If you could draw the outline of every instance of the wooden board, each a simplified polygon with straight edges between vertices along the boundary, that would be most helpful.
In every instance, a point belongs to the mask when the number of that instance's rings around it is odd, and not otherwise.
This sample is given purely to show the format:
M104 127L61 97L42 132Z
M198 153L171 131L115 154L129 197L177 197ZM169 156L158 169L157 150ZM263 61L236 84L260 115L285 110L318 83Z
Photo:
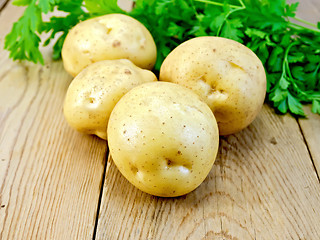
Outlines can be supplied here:
M311 115L309 120L299 120L300 126L295 119L290 116L277 116L266 105L259 117L250 127L239 134L221 139L220 152L214 167L205 182L191 194L180 198L170 199L157 198L143 193L132 186L123 178L109 157L98 222L97 239L320 239L320 215L317 210L320 206L319 177L314 166L319 170L319 152L315 147L319 145L320 127L319 116ZM319 12L320 3L312 0L303 2L299 9L298 18L308 15L307 20L316 22L315 13ZM305 108L309 115L310 110Z
M105 162L106 150L106 142L94 137L82 135L69 128L62 114L62 105L66 90L72 78L64 70L61 62L49 62L44 66L27 63L14 63L8 59L8 53L2 50L4 35L10 30L13 21L20 17L23 9L13 7L9 3L1 13L0 20L0 36L1 42L0 59L0 206L0 239L6 240L33 239L90 239L93 235ZM46 52L48 60L51 52Z
M312 113L311 111L311 107L310 105L303 108L307 115L307 119L299 119L298 122L302 132L304 136L304 139L309 151L310 157L313 163L316 172L320 183L320 147L319 149L320 142L320 116ZM309 0L307 1L301 1L298 7L297 17L308 21L314 24L320 23L320 2L317 0ZM297 1L291 0L287 2L292 3Z
M11 30L12 22L21 16L23 9L14 7L0 0L0 8L4 7L0 13L0 240L49 239L195 239L260 239L320 239L320 184L319 177L320 161L319 156L320 116L309 114L309 119L297 120L288 115L282 116L276 115L268 106L264 106L262 112L252 125L240 133L221 139L219 154L214 166L204 183L192 193L178 198L159 198L143 193L132 186L117 170L111 157L106 162L107 152L106 142L95 137L83 135L72 130L64 119L62 111L63 100L71 78L63 69L61 61L55 62L50 61L50 49L43 49L47 64L43 66L26 63L11 62L8 58L8 52L3 50L4 35ZM320 2L316 0L303 0L300 5L298 16L313 22L320 21ZM122 7L128 9L130 5L129 0L120 0Z
M295 119L290 116L277 116L266 105L259 116L250 127L238 134L221 139L220 152L211 173L200 187L186 196L178 198L160 198L151 196L138 190L125 180L118 171L110 158L108 162L98 223L97 239L320 239L320 233L320 186L298 125Z
M319 1L317 0L299 0L301 1L293 0L287 0L288 3L294 3L299 2L298 10L297 13L297 17L301 18L305 20L314 23L318 23L316 22L320 21L320 14Z
M310 109L310 105L309 107L305 107L305 111L308 117L305 119L299 119L299 124L303 133L306 144L307 144L311 159L313 160L314 167L317 172L318 178L320 182L320 180L319 175L320 177L320 115L312 114Z

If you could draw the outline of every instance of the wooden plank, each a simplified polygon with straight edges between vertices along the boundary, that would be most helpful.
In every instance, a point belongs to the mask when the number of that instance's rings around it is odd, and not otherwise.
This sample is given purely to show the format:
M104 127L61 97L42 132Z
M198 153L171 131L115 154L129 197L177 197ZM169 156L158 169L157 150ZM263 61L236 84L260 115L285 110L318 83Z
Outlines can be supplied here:
M296 120L290 116L276 116L269 107L264 106L263 110L254 123L240 133L221 139L220 152L213 169L203 184L193 192L180 198L157 198L141 192L124 179L109 158L98 222L97 239L320 239L320 216L317 211L320 207L320 185L314 170L305 144Z
M109 157L98 222L97 239L320 239L320 216L318 212L320 205L320 186L308 150L295 119L288 115L284 116L275 115L269 107L264 106L263 110L253 124L238 134L221 139L220 150L217 160L211 172L203 184L193 192L180 198L157 198L141 192L128 183L115 167L111 157ZM302 13L311 21L320 8L313 8L319 5L318 0L303 1L302 6L310 6L302 9ZM312 125L319 125L317 120ZM313 143L320 142L316 139ZM303 123L312 124L306 121Z
M303 18L305 20L314 23L318 23L316 22L320 21L320 2L317 0L299 0L301 1L295 0L287 0L288 3L292 3L299 2L297 17Z
M318 178L320 175L320 147L319 149L320 143L320 115L318 115L311 113L311 111L310 107L305 107L304 109L308 117L305 119L299 119L299 124L303 133L306 142L316 170L318 174Z
M312 113L311 112L310 105L304 108L308 118L304 119L299 119L298 121L306 142L316 170L319 178L320 174L320 151L319 147L320 143L320 116ZM304 1L299 4L297 16L311 22L315 24L320 21L320 1L316 0L307 0L309 1ZM291 2L295 2L292 0L288 1Z
M118 4L122 9L126 11L130 11L132 9L133 1L131 0L118 0Z
M6 33L10 30L13 21L21 16L23 9L8 5L1 13L0 20L1 38L0 63L0 207L0 239L90 239L93 235L99 198L103 177L106 149L106 142L94 137L83 135L72 130L63 118L62 107L64 96L71 79L63 69L61 61L55 62L50 62L50 51L44 51L48 63L44 66L36 65L29 63L14 63L8 59L8 53L3 50L3 40Z

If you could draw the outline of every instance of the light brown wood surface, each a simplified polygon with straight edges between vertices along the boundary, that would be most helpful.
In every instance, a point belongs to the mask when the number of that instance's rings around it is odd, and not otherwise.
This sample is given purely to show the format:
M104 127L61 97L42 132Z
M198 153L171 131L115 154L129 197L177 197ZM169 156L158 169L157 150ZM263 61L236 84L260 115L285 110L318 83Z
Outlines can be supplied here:
M15 62L8 59L8 52L3 50L4 37L10 30L13 22L21 16L23 9L7 4L0 13L0 240L49 239L145 239L151 240L166 239L240 239L297 239L313 240L320 239L320 180L316 170L320 171L320 116L311 114L307 107L309 118L297 120L289 115L281 116L275 114L271 108L266 105L253 124L238 134L221 138L219 154L214 166L204 183L197 189L188 195L177 198L159 198L143 193L132 186L117 170L110 156L107 161L107 146L105 141L78 133L69 127L63 117L62 106L65 93L72 78L63 70L62 61L54 62L50 60L50 50L45 48L46 66ZM316 0L301 0L298 16L314 22L319 21L320 2Z
M117 170L111 159L109 159L105 180L98 224L97 239L320 239L320 184L310 159L308 151L296 120L290 116L277 116L266 105L257 119L246 129L240 133L221 139L219 155L211 172L205 181L198 189L184 197L168 199L153 197L138 190L129 184Z
M297 17L303 18L303 19L313 23L318 23L316 22L320 21L320 14L319 1L317 0L299 0L301 1L293 0L287 0L287 3L294 3L299 2Z
M305 111L308 116L308 118L304 119L299 119L299 124L301 128L306 143L308 147L309 153L313 162L315 168L317 172L319 180L320 172L320 115L312 114L310 108L311 107L305 107Z
M267 239L320 239L320 191L319 179L313 163L320 155L314 148L319 145L320 125L319 116L313 116L307 109L310 120L306 120L300 126L295 119L290 116L278 116L266 105L258 118L251 126L238 134L221 139L219 155L211 172L203 184L193 192L184 197L168 199L159 198L143 193L132 186L119 172L109 157L98 221L97 239ZM308 20L315 22L314 15L303 6L299 16L309 13ZM316 12L320 9L320 4L314 1L305 2ZM301 134L313 128L313 133ZM314 151L312 160L308 151ZM308 146L303 138L307 139Z
M9 1L10 0L0 0L0 12L2 10Z
M12 21L18 18L22 13L21 8L16 8L8 4L0 16L0 38L1 42L0 59L0 203L0 240L39 239L91 239L93 235L105 163L106 147L106 142L94 137L80 134L70 129L63 117L62 108L63 99L71 78L63 69L61 62L51 62L47 56L48 63L44 66L14 62L8 59L8 53L2 50L4 35L10 30ZM50 56L49 51L45 55Z

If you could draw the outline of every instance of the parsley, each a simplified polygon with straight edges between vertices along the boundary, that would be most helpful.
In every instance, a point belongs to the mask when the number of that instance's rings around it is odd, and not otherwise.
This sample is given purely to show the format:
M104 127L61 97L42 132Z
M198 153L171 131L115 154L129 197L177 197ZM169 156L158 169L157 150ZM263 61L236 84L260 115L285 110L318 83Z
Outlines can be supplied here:
M5 38L5 43L4 48L10 51L10 57L16 60L27 60L35 63L39 62L44 65L44 61L41 53L39 50L39 46L41 42L40 34L44 32L52 32L48 39L44 41L43 45L45 46L49 44L51 40L55 37L57 33L61 34L53 47L53 59L59 59L61 55L61 49L65 38L70 28L77 24L81 20L83 20L90 16L82 9L82 0L38 0L15 0L12 4L19 6L27 6L23 16L15 23L14 23L11 31ZM55 10L62 11L68 14L64 17L51 17L50 22L43 22L42 13L46 14Z
M16 0L12 3L19 6L27 6L23 16L13 26L12 31L5 37L5 49L9 50L11 58L43 63L42 55L39 49L41 33L48 32L52 34L42 43L47 46L52 40L57 39L53 48L53 59L60 58L61 50L64 39L70 29L80 21L96 16L111 13L122 13L130 15L144 24L150 31L154 37L158 50L158 55L155 70L159 70L162 62L169 52L182 42L194 37L208 35L225 37L241 42L250 48L256 53L263 63L267 72L267 101L281 113L289 112L298 116L305 116L302 104L312 103L312 112L320 114L320 23L312 24L294 16L299 3L287 4L285 0L148 0L136 0L134 9L130 12L125 12L118 7L117 0L88 0L84 1L78 0ZM65 17L52 16L49 22L45 22L42 17L42 13L46 14L55 10L66 12ZM304 26L291 22L291 18L305 25Z

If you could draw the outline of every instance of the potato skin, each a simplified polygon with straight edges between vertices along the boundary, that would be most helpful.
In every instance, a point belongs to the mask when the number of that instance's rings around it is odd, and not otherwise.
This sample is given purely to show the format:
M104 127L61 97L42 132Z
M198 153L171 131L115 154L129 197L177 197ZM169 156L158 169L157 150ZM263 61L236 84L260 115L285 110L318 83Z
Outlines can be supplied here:
M201 97L209 106L217 119L220 135L226 135L236 133L249 125L255 118L259 112L263 104L266 93L266 76L263 65L257 56L247 47L235 41L219 37L199 37L187 41L181 44L170 53L164 61L160 70L160 81L166 81L180 84L191 89Z
M81 132L89 134L94 134L103 139L107 139L107 125L112 110L121 97L134 87L146 82L157 81L156 77L151 71L142 69L134 65L131 61L124 59L120 60L107 60L98 62L91 65L86 68L77 75L71 83L67 91L64 103L64 115L70 126Z
M208 106L194 93L190 90L177 84L161 82L153 82L140 85L127 93L117 104L111 114L108 127L108 142L111 155L120 172L134 185L141 190L153 195L165 197L174 197L189 193L201 184L210 171L216 158L219 141L219 135L216 120Z
M95 62L103 60L124 59L129 59L136 65L144 69L152 69L155 63L157 54L156 50L156 46L150 32L140 22L129 16L121 14L108 14L81 22L71 29L64 42L62 50L62 57L65 70L73 76L75 76L85 67Z

